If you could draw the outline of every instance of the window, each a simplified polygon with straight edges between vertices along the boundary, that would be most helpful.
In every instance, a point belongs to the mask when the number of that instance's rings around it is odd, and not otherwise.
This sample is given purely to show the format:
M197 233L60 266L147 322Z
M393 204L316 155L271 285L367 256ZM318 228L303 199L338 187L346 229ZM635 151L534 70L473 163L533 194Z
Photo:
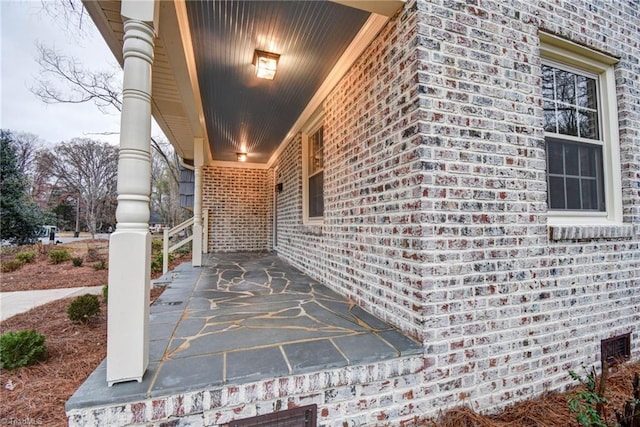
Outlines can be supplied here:
M598 87L596 77L579 74L549 65L543 65L542 68L547 160L548 186L548 204L550 209L605 211L604 201L602 151L602 142L599 136ZM567 136L575 137L569 140Z
M324 180L323 176L324 162L323 127L321 127L308 136L307 141L307 195L307 205L308 219L315 219L322 218L324 214L324 195L323 188Z
M550 222L561 223L588 223L608 221L621 221L621 193L616 104L613 70L615 59L550 35L541 34L542 70L542 88L547 165L547 198Z

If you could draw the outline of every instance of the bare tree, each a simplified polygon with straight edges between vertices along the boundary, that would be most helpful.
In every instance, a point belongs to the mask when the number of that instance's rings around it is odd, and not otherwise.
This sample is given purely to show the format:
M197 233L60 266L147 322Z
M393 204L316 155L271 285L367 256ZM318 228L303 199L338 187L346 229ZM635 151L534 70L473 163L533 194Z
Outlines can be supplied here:
M38 43L37 47L39 54L37 60L43 72L30 90L44 102L49 104L60 103L80 103L93 102L101 112L107 113L111 109L120 112L122 108L121 85L119 78L119 72L92 71L85 68L74 57L66 57L55 50ZM171 177L178 183L178 175L170 166L174 159L172 159L171 152L166 150L167 144L163 147L155 138L151 138L152 148L159 154L171 171Z
M32 174L38 150L42 149L44 145L44 141L38 136L32 133L20 132L14 132L11 144L15 150L18 162L18 167L22 173L28 176Z
M59 179L58 183L67 193L77 195L82 203L84 210L83 214L89 231L94 239L97 229L97 225L99 218L103 217L104 209L109 207L114 197L116 188L118 153L115 147L107 143L84 138L75 138L69 142L65 142L56 146L54 150L55 156L52 166L53 174Z
M31 91L44 102L49 104L60 103L94 103L100 111L106 113L122 110L121 73L115 67L108 71L97 71L86 68L75 58L66 56L52 48L39 43L37 60L42 70ZM150 142L153 149L152 157L154 161L154 176L152 180L152 209L161 215L166 222L171 223L185 215L179 205L179 174L177 166L177 158L171 146L168 142L151 138ZM43 1L43 9L51 16L59 20L60 18L69 26L81 28L86 12L80 0L60 0L56 2Z
M43 101L48 104L59 103L78 103L93 102L104 114L113 109L121 111L122 103L119 77L115 70L109 71L94 71L86 69L75 58L65 56L54 49L38 43L37 47L38 53L37 61L42 71L31 91Z

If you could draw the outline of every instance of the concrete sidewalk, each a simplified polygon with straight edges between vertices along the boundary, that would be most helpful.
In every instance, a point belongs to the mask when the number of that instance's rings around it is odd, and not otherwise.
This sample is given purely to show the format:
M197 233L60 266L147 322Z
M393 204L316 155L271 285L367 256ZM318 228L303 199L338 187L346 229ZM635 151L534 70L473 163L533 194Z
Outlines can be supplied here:
M82 295L87 293L100 295L102 291L102 286L93 286L91 287L81 287L57 289L7 292L0 292L0 321L4 320L17 314L25 312L37 306L56 300L64 298Z

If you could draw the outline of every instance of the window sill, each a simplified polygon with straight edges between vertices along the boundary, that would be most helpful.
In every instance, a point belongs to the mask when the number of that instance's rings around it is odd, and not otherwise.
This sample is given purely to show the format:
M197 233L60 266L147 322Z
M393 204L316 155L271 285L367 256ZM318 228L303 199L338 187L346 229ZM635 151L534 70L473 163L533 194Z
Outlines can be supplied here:
M634 226L630 224L601 225L591 224L581 224L579 225L550 225L549 230L550 240L554 241L567 240L585 240L608 239L629 239L634 237L635 233Z
M322 236L323 234L323 224L321 223L307 223L302 225L301 230L302 233L307 235L311 235Z

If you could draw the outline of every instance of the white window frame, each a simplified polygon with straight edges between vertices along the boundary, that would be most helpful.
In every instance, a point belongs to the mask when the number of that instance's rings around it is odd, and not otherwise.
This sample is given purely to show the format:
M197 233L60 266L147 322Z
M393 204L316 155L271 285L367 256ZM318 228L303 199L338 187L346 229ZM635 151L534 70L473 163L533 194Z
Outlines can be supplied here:
M614 67L618 60L612 57L549 34L540 32L540 50L543 63L551 66L558 67L594 76L597 80L599 91L598 103L600 132L601 132L605 211L570 211L548 210L548 224L553 225L599 225L607 225L622 224L622 193L617 106ZM562 139L569 140L573 138L562 135Z
M324 115L322 109L319 109L310 119L301 131L302 141L302 176L303 180L302 185L303 207L303 224L308 225L324 225L324 216L318 217L309 217L309 162L310 136L319 130L323 125L323 121ZM323 186L323 195L324 193L324 184ZM325 169L323 164L323 170Z

